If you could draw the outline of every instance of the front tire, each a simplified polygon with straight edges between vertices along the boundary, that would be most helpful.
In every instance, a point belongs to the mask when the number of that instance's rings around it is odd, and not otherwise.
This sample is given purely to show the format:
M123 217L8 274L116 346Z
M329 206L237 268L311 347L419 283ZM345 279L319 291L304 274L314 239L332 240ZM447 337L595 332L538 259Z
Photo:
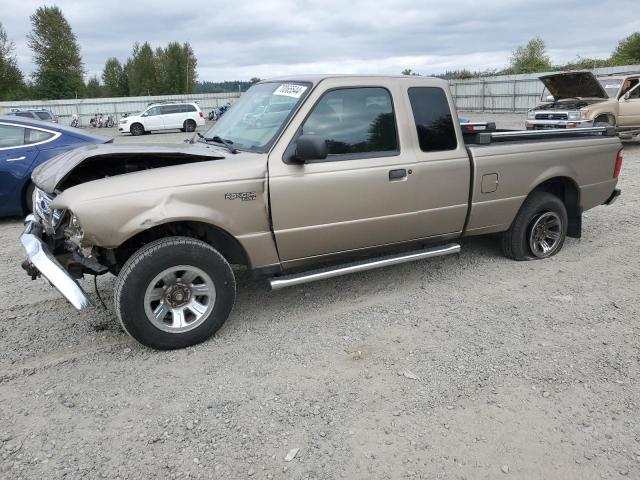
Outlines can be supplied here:
M131 125L130 129L130 133L134 136L139 136L144 134L145 130L143 125L139 123L135 123Z
M143 345L157 349L173 349L191 346L207 340L222 326L231 312L235 298L235 277L229 264L219 252L205 242L187 237L170 237L149 243L132 255L122 268L115 285L114 298L116 312L125 331Z
M525 260L537 260L551 257L560 251L565 241L568 225L568 217L565 205L558 197L550 193L542 191L537 191L530 194L525 201L508 231L503 234L502 241L502 247L504 255L509 258L520 261Z

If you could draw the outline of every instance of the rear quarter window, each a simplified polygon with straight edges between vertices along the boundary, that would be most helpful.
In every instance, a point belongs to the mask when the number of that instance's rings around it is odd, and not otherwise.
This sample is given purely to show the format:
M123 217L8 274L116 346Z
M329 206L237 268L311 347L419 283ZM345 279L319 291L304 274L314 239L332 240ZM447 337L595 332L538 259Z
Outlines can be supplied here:
M186 104L187 105L183 105L183 112L196 112L197 110L195 106L194 105Z
M43 142L53 137L54 135L53 133L39 130L31 129L27 128L25 134L25 143L28 144Z
M408 92L421 150L427 152L453 150L457 148L457 139L454 124L446 94L443 89L436 87L410 87Z

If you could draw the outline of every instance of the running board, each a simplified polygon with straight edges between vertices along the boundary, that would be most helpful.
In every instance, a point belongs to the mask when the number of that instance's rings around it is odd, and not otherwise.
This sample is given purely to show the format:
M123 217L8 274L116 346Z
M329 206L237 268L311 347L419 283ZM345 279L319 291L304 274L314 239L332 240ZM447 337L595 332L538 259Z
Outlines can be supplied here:
M460 252L461 248L459 244L455 243L445 245L433 248L419 250L401 254L379 257L374 259L344 264L327 268L308 271L290 275L274 277L269 280L270 287L274 290L278 290L283 288L354 273L366 271L398 264L434 257L452 254Z

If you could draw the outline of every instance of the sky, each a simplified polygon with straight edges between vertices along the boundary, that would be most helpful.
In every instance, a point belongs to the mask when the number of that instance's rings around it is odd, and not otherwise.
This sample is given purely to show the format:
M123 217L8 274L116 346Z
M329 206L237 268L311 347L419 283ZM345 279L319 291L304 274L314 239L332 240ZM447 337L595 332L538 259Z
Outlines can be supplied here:
M438 74L450 70L466 68L472 70L499 69L507 65L512 51L535 36L543 38L553 62L559 64L581 57L608 57L621 38L640 30L640 18L637 0L536 0L451 0L447 1L415 0L380 1L376 0L252 0L177 1L163 0L62 0L47 2L27 0L0 0L0 21L15 44L19 66L29 75L34 68L26 37L31 28L29 17L40 5L58 5L78 38L87 76L100 74L107 58L114 56L125 62L134 42L149 41L154 48L172 41L190 42L198 60L198 80L218 81L312 73L365 73L398 74L407 67L421 74Z

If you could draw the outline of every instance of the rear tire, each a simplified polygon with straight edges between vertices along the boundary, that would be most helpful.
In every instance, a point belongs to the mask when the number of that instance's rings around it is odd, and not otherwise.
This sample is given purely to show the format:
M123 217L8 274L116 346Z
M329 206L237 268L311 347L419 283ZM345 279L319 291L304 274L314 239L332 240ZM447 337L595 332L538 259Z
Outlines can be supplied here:
M135 136L139 136L145 134L145 130L143 125L139 123L135 123L130 126L130 131L131 135Z
M195 121L191 119L189 119L184 122L184 131L189 132L193 132L195 131L197 126Z
M116 281L114 292L115 310L125 331L143 345L156 349L173 349L191 346L207 340L222 326L231 312L235 298L235 277L229 264L219 252L205 242L187 237L169 237L149 243L132 255L123 267Z
M527 198L521 207L509 230L502 235L502 249L505 256L518 261L527 260L538 260L551 257L560 251L565 241L568 225L568 217L565 205L558 197L550 193L541 191L534 191Z

